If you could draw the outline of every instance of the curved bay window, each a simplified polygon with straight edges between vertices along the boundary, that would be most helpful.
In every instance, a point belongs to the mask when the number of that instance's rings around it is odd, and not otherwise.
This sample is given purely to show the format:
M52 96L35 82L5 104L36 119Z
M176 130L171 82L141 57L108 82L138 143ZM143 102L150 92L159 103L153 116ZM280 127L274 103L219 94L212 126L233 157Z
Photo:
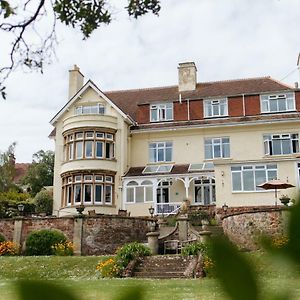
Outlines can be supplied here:
M114 176L105 174L95 173L91 174L79 173L68 175L69 174L62 175L62 206L75 206L83 204L86 205L113 205L114 180Z
M64 136L64 151L65 155L64 157L65 161L70 161L80 159L106 159L110 160L115 158L115 134L111 132L97 131L99 130L89 129L67 132Z

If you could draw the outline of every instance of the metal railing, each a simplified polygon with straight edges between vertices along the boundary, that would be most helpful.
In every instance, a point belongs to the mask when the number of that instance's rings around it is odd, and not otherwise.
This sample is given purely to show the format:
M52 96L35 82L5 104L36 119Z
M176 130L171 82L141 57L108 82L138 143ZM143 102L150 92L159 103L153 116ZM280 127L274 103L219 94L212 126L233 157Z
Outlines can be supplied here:
M179 208L180 208L181 204L181 203L177 202L179 203L175 202L177 203L157 203L156 206L156 214L158 215L175 214L177 213Z

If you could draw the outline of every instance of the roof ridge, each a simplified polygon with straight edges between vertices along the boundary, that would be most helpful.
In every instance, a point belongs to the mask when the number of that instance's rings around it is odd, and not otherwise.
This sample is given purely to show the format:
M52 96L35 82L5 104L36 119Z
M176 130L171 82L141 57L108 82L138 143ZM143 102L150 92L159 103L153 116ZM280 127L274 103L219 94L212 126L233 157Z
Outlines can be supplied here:
M289 86L279 81L274 79L270 76L262 76L258 77L254 77L242 78L232 79L213 81L197 82L197 85L204 85L218 83L225 82L223 83L229 82L242 81L253 80L270 79L288 87L291 88L291 86ZM104 91L104 93L113 93L124 92L133 91L131 92L138 91L157 90L168 88L176 88L179 86L177 85L169 85L165 86L158 86L141 88L125 89L116 90L112 90Z
M269 78L279 84L286 86L286 87L294 89L294 87L279 80L275 79L272 77Z

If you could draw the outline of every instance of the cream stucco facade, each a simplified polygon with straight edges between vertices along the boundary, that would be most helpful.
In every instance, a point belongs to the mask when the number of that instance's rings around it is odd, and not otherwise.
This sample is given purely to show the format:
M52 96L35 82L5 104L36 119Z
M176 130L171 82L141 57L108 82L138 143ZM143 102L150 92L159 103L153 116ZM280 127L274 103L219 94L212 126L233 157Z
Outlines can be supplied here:
M256 188L259 183L275 178L294 184L295 188L278 192L295 198L299 185L300 156L299 151L300 126L298 108L298 90L291 88L267 78L249 82L252 90L243 92L244 81L229 83L223 90L215 92L215 88L207 92L207 86L191 82L196 80L196 69L192 62L184 66L182 73L179 66L179 86L171 89L157 90L150 95L148 90L136 90L104 93L90 80L83 86L83 79L78 66L70 72L70 99L51 121L55 129L54 214L61 216L74 213L77 206L84 204L86 211L93 210L97 213L116 214L119 209L125 209L133 215L141 216L149 214L148 209L152 206L157 214L175 212L184 199L189 199L192 205L215 205L220 208L225 202L228 206L248 206L275 205L274 190L267 191ZM264 79L268 85L264 91L259 85ZM270 110L267 114L263 111L263 105ZM192 120L193 113L200 115ZM225 100L219 100L218 92ZM242 108L236 113L239 104ZM238 87L240 92L233 93ZM272 111L275 104L277 111ZM238 104L236 98L241 97ZM170 93L162 97L165 92ZM264 99L260 95L267 95ZM230 97L235 97L233 102Z

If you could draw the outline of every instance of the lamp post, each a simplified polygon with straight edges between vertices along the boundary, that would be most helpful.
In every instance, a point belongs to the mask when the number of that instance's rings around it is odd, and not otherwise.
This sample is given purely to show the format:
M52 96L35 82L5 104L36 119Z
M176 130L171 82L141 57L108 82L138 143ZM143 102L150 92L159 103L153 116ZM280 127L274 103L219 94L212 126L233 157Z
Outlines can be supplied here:
M18 206L17 207L19 212L22 217L23 215L23 214L25 206L22 204L18 204Z
M226 215L228 208L228 206L225 202L222 207L222 209L225 214Z
M154 215L154 208L152 206L149 208L149 212L151 216L152 219Z

